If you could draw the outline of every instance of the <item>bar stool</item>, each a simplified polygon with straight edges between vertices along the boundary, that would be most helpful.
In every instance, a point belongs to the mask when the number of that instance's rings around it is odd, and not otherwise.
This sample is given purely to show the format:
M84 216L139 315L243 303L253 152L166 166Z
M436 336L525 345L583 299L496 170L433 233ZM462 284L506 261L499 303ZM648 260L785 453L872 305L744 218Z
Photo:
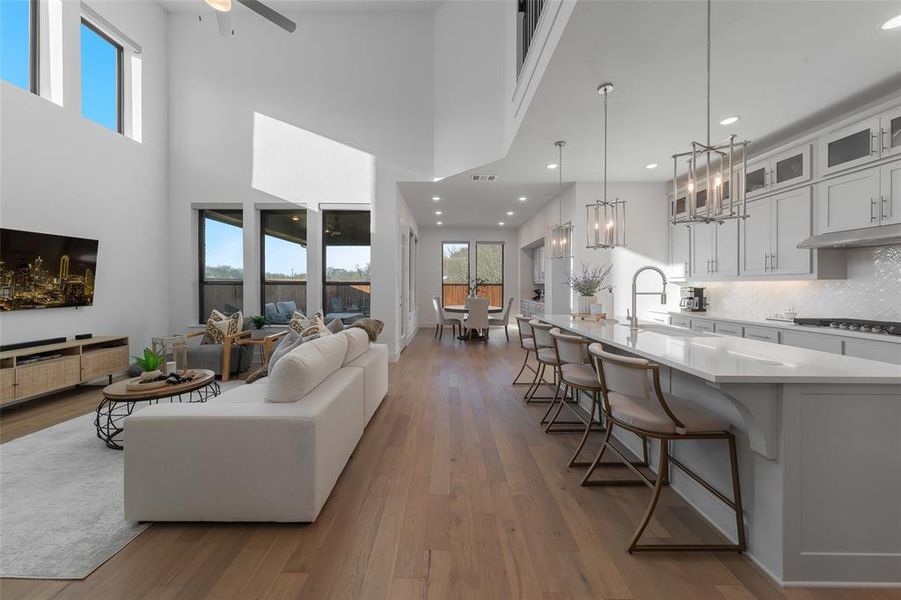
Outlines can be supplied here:
M531 328L529 325L530 318L520 315L515 315L520 342L520 346L525 352L525 356L521 368L511 385L532 385L528 382L518 382L519 378L527 368L534 374L537 370L529 364L529 359L532 354L537 352L534 339Z
M589 361L586 347L592 342L580 336L565 334L558 328L553 328L549 332L554 342L554 348L559 365L559 377L563 385L563 395L561 400L556 403L556 410L544 429L546 433L582 432L583 436L567 466L587 466L590 462L577 462L577 458L585 444L590 431L603 431L602 423L594 423L595 416L599 411L601 385L593 366ZM588 419L577 409L579 392L590 395L592 404ZM564 405L580 420L576 421L557 422ZM571 428L567 427L552 429L553 425L582 425L585 427ZM572 398L572 402L567 402L566 398L568 391ZM553 403L548 409L548 415L554 407Z
M536 356L538 367L532 382L524 397L527 403L552 403L558 396L561 385L557 373L558 362L553 346L554 342L548 331L554 326L532 319L528 324L531 328L536 348ZM555 386L554 396L538 396L534 395L543 383ZM546 368L550 366L555 376L555 383L548 383L545 378Z
M626 357L605 352L599 343L589 345L602 388L603 408L607 421L607 428L601 448L583 477L582 485L622 485L624 480L589 480L608 448L641 479L630 483L645 484L653 489L652 497L628 547L630 553L638 551L714 551L719 550L743 552L746 548L745 534L735 438L728 430L728 423L694 403L662 392L659 377L659 365L640 358ZM735 515L738 544L638 544L639 540L650 522L657 505L664 485L668 483L667 473L670 463L689 476L732 510ZM733 499L729 498L686 466L669 455L669 443L681 440L725 440L729 448ZM634 466L609 440L615 425L646 439L657 439L660 445L657 481L652 481Z

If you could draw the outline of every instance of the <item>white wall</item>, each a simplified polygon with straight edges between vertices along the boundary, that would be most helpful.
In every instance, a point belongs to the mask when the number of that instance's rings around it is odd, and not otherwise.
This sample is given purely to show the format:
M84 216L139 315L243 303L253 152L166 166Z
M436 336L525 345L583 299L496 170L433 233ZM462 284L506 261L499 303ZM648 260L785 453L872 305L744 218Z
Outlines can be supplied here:
M138 143L81 117L80 99L80 12L78 2L63 2L63 107L0 81L0 217L3 227L99 239L94 307L13 312L0 315L0 341L7 343L87 332L98 334L128 334L133 351L150 344L150 337L168 333L168 274L166 256L169 239L166 223L167 197L167 16L158 3L146 1L123 2L91 1L93 8L143 47L143 143Z
M399 198L396 181L430 178L432 162L432 13L425 11L403 12L290 13L300 25L297 34L287 35L253 14L234 14L235 36L220 37L213 19L199 23L195 14L173 13L169 18L171 49L170 76L170 228L172 232L171 267L173 278L170 296L172 327L179 328L198 321L196 218L192 204L244 207L245 220L245 309L251 312L259 311L257 205L284 201L252 187L254 111L373 155L376 167L365 198L345 198L344 203L370 202L373 210L372 271L373 288L372 314L386 322L384 337L395 354L399 349L397 283ZM319 302L318 275L309 269L310 299ZM308 188L321 190L323 182L313 172ZM316 241L311 234L309 260L316 261ZM308 196L312 207L324 200L312 191ZM341 185L340 174L332 178L341 189L355 188Z
M518 313L520 297L519 264L518 258L519 252L517 231L513 229L491 228L421 227L420 232L418 264L418 301L419 327L434 326L436 321L431 297L441 294L442 241L500 241L504 242L504 298L514 297L513 314ZM470 247L471 261L475 258L475 244Z

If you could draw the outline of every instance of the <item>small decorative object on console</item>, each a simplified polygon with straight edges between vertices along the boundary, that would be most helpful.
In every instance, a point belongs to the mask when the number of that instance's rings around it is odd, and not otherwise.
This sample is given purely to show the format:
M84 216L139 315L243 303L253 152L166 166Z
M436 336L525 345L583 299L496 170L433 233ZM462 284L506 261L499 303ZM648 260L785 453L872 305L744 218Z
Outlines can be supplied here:
M137 363L142 370L140 380L146 382L155 380L162 375L159 367L165 363L164 357L154 351L150 348L145 348L142 356L134 356Z
M582 263L581 268L581 272L578 276L570 272L567 277L567 284L579 295L576 316L587 316L592 315L591 306L594 303L595 295L599 290L611 287L604 284L612 268L612 265L591 269L587 264ZM598 312L593 315L601 314Z

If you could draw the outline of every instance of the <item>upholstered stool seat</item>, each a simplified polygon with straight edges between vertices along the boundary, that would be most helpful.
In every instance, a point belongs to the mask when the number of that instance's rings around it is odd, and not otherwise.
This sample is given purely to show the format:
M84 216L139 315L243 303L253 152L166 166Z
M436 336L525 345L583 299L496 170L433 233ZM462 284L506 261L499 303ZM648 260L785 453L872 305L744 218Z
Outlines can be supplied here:
M655 405L644 400L610 391L608 397L612 415L615 419L646 431L664 434L671 434L721 432L727 430L729 426L728 422L711 413L694 403L668 394L663 394L668 407L685 427L677 427L672 420L663 410L659 404Z
M521 346L523 349L535 351L536 347L535 342L533 338L529 337L530 338L525 338L521 340Z
M537 353L539 361L552 365L556 365L560 364L560 363L553 348L539 348Z
M600 389L598 378L594 368L589 364L564 364L561 366L562 376L565 382L570 383L587 388L595 388Z

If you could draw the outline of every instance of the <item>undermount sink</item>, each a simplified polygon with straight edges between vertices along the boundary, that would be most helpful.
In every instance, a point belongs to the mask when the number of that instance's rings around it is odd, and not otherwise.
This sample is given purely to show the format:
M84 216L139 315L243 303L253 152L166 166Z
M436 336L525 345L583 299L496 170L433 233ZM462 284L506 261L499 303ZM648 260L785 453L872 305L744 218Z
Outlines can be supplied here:
M694 331L676 327L647 323L639 325L638 332L647 331L675 337L715 337L715 334ZM627 322L625 323L620 323L620 326L628 327L631 325Z

